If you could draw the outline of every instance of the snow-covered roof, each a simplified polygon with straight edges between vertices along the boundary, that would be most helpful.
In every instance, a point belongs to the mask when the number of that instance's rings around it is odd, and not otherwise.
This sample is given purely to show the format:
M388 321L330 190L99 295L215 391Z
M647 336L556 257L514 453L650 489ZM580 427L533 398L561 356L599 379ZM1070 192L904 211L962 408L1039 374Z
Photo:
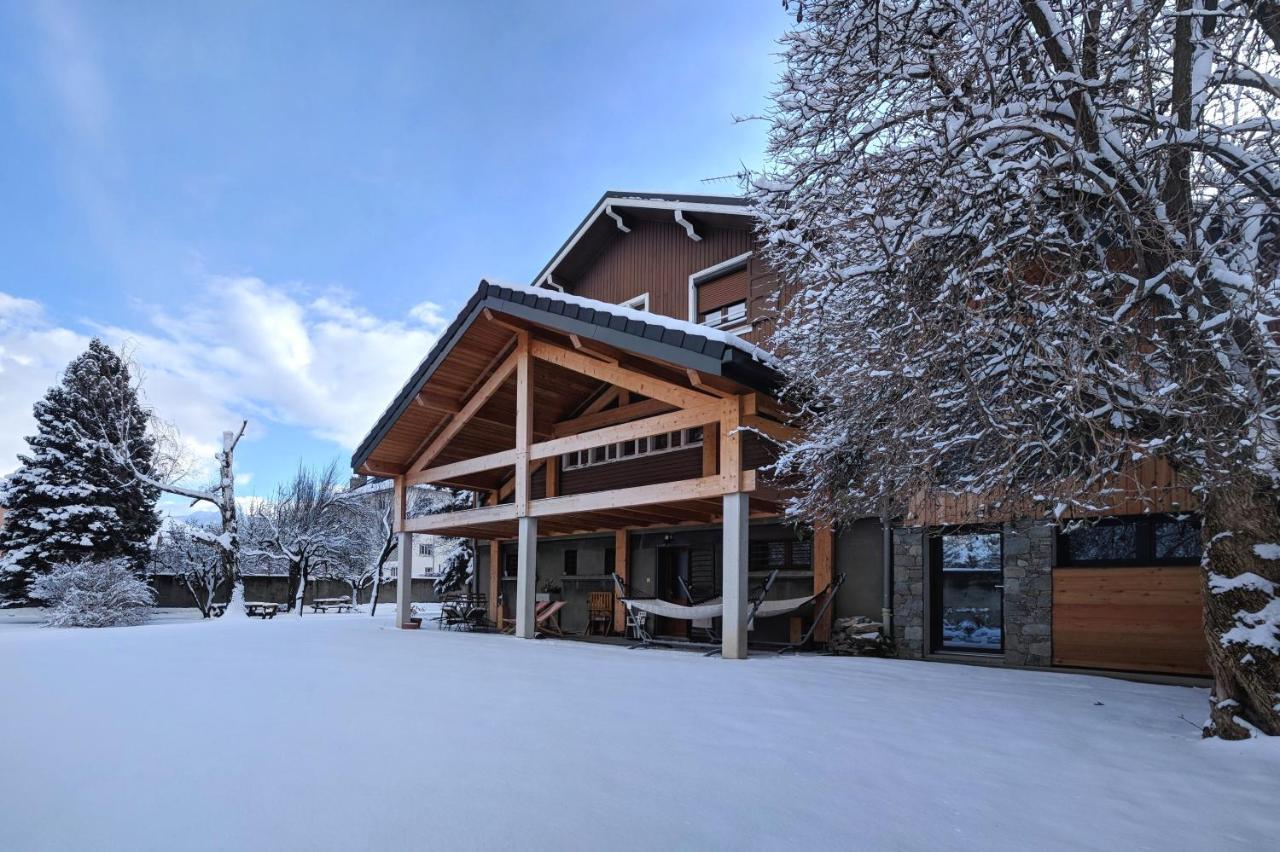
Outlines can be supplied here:
M688 321L545 288L518 284L487 278L489 284L525 294L538 299L545 299L563 305L572 305L578 308L601 312L696 337L719 342L726 346L735 348L748 354L757 361L776 368L778 363L773 355L731 332Z
M482 280L477 290L414 373L353 455L352 468L358 471L380 441L430 379L431 375L475 320L486 309L514 316L565 333L597 341L622 350L730 379L750 388L773 394L782 382L776 359L766 351L728 332L681 320L553 290L525 285Z

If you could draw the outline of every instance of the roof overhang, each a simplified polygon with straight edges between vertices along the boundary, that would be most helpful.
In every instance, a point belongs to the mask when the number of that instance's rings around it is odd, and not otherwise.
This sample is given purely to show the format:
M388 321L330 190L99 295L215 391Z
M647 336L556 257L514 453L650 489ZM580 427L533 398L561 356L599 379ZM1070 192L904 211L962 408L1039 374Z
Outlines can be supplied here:
M353 470L383 475L387 472L366 467L371 455L418 397L474 325L488 315L502 315L564 335L592 341L618 351L720 379L740 389L775 396L783 380L772 357L751 344L723 332L598 301L524 286L483 281L351 457Z

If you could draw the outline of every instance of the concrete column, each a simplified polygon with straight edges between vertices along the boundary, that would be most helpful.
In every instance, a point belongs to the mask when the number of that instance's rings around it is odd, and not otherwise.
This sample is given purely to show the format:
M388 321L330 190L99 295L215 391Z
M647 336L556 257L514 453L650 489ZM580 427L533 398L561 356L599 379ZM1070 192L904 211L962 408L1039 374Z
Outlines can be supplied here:
M412 593L413 533L400 532L398 546L399 567L396 598L397 626L406 627L410 625Z
M748 561L748 539L749 495L744 492L723 495L723 590L724 614L722 626L722 658L727 659L746 659L748 654L747 643L748 634L747 621L749 590Z
M527 639L535 639L536 627L534 623L535 613L536 589L537 517L525 517L518 518L518 536L516 609L516 636Z

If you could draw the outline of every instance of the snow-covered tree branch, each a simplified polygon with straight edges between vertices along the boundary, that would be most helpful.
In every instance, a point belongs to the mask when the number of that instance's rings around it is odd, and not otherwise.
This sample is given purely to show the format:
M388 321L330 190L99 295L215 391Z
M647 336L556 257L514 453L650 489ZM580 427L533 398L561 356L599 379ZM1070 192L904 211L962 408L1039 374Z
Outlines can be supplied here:
M917 495L981 494L989 505L1018 498L1021 512L1104 512L1111 493L1137 464L1158 458L1196 488L1204 516L1206 622L1216 686L1209 732L1238 738L1255 729L1280 735L1280 559L1280 489L1280 350L1276 331L1280 310L1280 150L1276 147L1278 7L1270 2L1067 0L891 2L803 0L801 21L784 39L787 65L774 97L769 170L754 182L770 261L789 285L777 339L809 439L784 453L779 470L806 485L793 510L816 518L902 512Z

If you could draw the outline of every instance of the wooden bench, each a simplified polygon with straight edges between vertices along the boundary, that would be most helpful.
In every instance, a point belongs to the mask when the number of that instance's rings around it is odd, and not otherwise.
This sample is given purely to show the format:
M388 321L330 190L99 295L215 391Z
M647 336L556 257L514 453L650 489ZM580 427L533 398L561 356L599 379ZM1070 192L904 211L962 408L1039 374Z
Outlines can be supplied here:
M251 617L259 617L265 619L274 618L280 608L280 604L265 602L245 602L245 608L246 614Z
M211 617L217 618L222 616L225 612L227 604L223 603L211 603L209 607L209 613Z
M349 597L342 597L338 598L331 598L315 599L312 603L313 612L326 612L331 609L335 610L340 613L346 611L348 612L353 610L353 605Z

